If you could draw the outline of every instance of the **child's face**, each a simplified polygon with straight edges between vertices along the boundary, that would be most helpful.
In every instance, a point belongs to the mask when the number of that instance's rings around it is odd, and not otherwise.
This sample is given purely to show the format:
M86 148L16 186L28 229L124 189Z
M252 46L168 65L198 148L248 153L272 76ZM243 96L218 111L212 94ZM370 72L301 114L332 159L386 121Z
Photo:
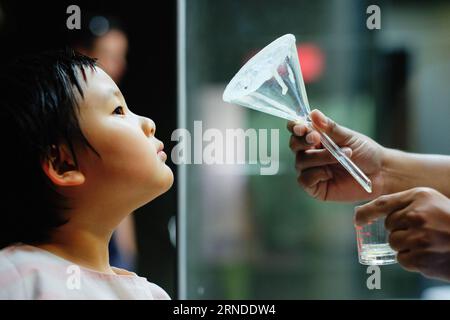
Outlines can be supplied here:
M77 156L79 164L79 170L85 177L85 181L78 190L85 190L80 195L88 201L96 199L99 203L103 202L106 208L110 205L119 208L134 210L168 190L173 182L173 173L165 163L167 156L162 150L163 146L162 142L155 138L155 123L150 119L135 114L130 111L120 91L112 79L101 69L97 67L95 71L86 69L87 80L84 90L84 99L81 99L79 120L81 129L85 137L100 156L99 158L90 148L85 147L81 148L77 147Z

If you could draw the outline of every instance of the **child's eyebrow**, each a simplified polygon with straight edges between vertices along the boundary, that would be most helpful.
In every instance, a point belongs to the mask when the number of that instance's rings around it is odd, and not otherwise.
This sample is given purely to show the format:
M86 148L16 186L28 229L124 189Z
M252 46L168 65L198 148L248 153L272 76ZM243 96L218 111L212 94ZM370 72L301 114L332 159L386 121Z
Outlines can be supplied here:
M115 89L111 89L111 90L113 94L114 95L119 98L123 98L123 96L121 92L120 91L120 90Z
M124 103L125 100L120 90L116 88L111 88L110 90L110 94L109 99L112 99L112 97L116 97L117 98Z

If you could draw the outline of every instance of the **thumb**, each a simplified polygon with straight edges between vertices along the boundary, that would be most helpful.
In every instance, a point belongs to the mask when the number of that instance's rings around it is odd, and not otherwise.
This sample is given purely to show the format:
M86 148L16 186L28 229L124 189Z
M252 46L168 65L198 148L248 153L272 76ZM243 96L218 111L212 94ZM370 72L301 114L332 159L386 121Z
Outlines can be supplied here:
M311 112L310 116L313 123L316 128L325 133L331 138L338 144L343 144L347 142L353 135L352 131L344 127L339 125L331 119L327 117L319 110L316 109Z

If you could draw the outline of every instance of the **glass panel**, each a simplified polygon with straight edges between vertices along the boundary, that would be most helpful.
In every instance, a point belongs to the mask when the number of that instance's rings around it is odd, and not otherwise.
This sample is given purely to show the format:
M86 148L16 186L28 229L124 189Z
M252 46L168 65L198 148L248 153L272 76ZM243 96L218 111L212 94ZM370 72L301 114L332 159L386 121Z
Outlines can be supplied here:
M418 298L427 283L421 276L404 271L398 264L382 267L383 290L368 290L366 267L359 264L353 221L354 202L349 204L322 202L311 198L297 185L294 158L289 148L289 133L286 129L286 121L252 110L228 104L222 101L222 95L227 83L245 62L263 47L281 35L291 33L295 35L311 108L318 107L337 122L370 136L383 144L419 152L425 149L439 152L448 142L429 138L426 148L409 123L423 124L414 120L417 101L430 98L422 89L411 95L415 101L406 99L411 71L425 63L426 57L438 58L439 44L424 39L448 39L443 28L424 28L418 37L414 25L418 20L432 22L435 10L450 12L449 6L435 1L424 9L411 6L409 11L388 1L383 2L383 31L369 31L366 26L367 1L278 1L196 0L179 2L180 80L180 125L191 133L191 161L199 164L181 165L179 238L180 298L211 299L393 298ZM227 129L241 129L248 135L236 145L245 148L245 164L206 164L203 157L214 139L224 139L220 153L224 163L231 149L227 145ZM279 159L271 158L276 175L261 175L261 169L268 166L258 154L256 164L251 163L250 141L255 138L252 133L256 134L259 150L267 143L268 155L275 156L269 151L279 143ZM432 79L433 71L429 68L418 73L424 88L430 87L436 94L436 106L448 101L448 90L439 95ZM426 46L427 54L412 63L410 57L422 51L419 46ZM447 107L439 113L443 122L450 115ZM448 128L443 123L436 130L444 131ZM439 66L441 78L447 74ZM401 77L394 79L390 70ZM438 62L448 65L443 58ZM428 112L428 117L439 117Z

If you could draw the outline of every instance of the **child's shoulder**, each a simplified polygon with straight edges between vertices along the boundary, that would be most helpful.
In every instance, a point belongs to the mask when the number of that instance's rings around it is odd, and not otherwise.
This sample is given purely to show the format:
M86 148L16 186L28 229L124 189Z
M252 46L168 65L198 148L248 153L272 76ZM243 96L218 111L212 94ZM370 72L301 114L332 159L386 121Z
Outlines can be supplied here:
M27 280L32 280L32 276L27 273L26 268L30 268L30 265L34 265L33 261L36 261L38 258L30 246L22 245L12 245L0 250L0 289L0 298L5 299L26 299L27 286L25 282Z
M31 249L26 245L19 244L15 245L11 245L0 250L0 269L2 272L5 266L13 267L17 269L18 267L27 262L31 259L35 257L35 255Z
M11 245L0 250L0 270L4 269L3 267L8 265L15 268L20 271L24 267L29 266L33 261L39 262L43 262L44 257L41 249L29 245L23 244L14 244L16 245Z
M116 274L106 274L77 266L81 278L81 290L69 290L67 283L72 271L69 267L74 266L71 262L37 247L23 244L19 244L0 249L0 299L120 299L170 299L169 295L159 286L132 272L117 268L113 268Z
M155 300L169 300L171 299L169 295L166 292L166 291L159 286L154 283L150 282L148 282L149 285L151 289L152 295Z
M154 300L171 300L170 296L166 293L166 291L156 284L147 280L147 278L140 276L135 273L121 268L113 267L113 271L119 276L133 277L139 279L143 285L149 289Z
M25 244L15 244L0 250L0 299L34 299L38 298L45 299L48 294L55 296L52 291L60 292L65 288L67 264L61 259L59 259L44 250L37 247Z

